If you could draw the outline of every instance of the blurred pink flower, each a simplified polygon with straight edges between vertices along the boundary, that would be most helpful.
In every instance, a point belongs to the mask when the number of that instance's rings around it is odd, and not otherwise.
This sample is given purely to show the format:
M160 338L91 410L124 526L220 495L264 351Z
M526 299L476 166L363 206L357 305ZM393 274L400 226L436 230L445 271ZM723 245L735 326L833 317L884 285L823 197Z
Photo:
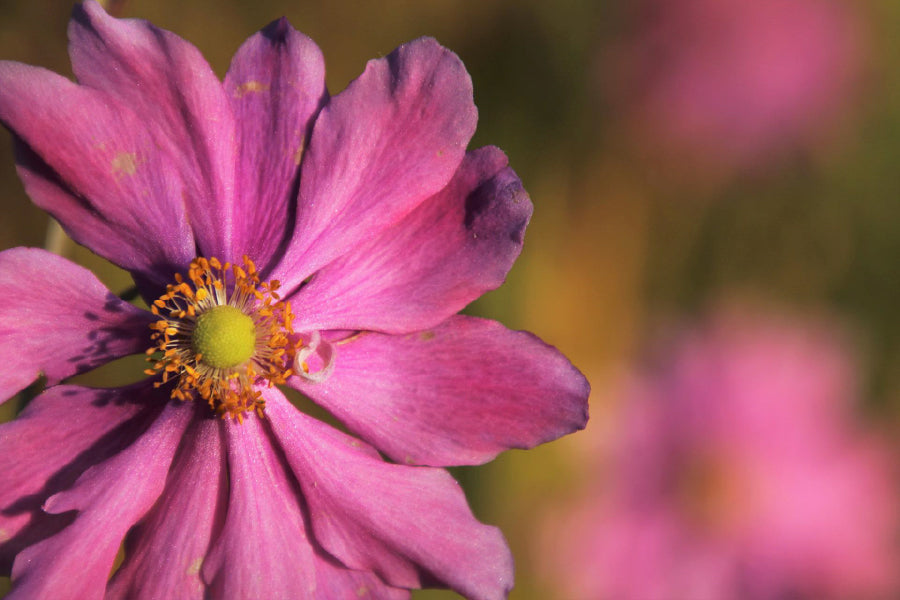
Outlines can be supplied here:
M762 320L735 313L721 314L701 329L686 334L667 347L655 367L627 393L608 462L591 485L589 494L574 510L554 520L542 549L554 580L566 590L562 598L628 600L830 598L896 598L898 511L893 468L886 446L853 423L852 413L858 398L854 367L840 339L817 326L775 319Z
M151 313L114 297L89 271L42 250L18 248L0 253L0 400L9 399L43 372L48 387L15 420L0 427L0 566L13 574L10 598L408 598L410 588L444 585L472 598L503 598L512 586L512 558L500 531L475 520L456 481L441 466L484 463L506 448L528 448L585 426L589 384L564 356L528 333L507 330L498 323L454 314L484 292L501 284L520 250L532 203L498 148L465 150L477 123L470 79L458 57L429 38L416 40L367 65L364 73L334 98L325 91L323 57L314 42L279 19L242 45L221 83L193 45L144 21L112 19L90 0L76 7L68 35L76 83L43 69L0 61L0 120L16 135L19 172L32 199L55 216L77 241L131 272ZM149 379L124 388L98 389L68 384L65 379L122 356L146 351L153 364ZM296 410L274 383L295 387L331 412L350 435ZM108 582L122 539L126 546L124 562Z
M613 58L620 87L617 100L628 115L642 147L650 152L719 169L764 167L784 158L793 149L806 146L824 137L845 110L854 85L860 83L862 62L861 21L852 1L832 0L645 0L640 6L635 30Z

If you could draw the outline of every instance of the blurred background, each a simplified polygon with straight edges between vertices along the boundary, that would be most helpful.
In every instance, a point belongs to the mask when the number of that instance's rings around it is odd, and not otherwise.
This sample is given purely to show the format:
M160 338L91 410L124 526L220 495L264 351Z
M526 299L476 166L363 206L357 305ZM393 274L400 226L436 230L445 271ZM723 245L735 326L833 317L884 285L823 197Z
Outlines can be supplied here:
M337 94L368 61L417 36L431 35L460 55L472 76L481 120L472 147L494 144L505 150L536 205L523 253L505 285L466 310L535 333L564 352L592 383L591 420L585 431L529 452L511 451L485 467L454 469L479 519L502 527L517 561L517 581L512 599L900 598L900 461L900 100L900 3L890 0L438 0L432 1L128 0L113 7L122 16L146 18L196 44L221 77L242 40L282 14L319 44L325 54L329 90ZM127 275L54 233L45 215L30 203L15 175L9 134L0 133L0 248L48 245L93 270L116 293L131 286ZM0 0L0 56L70 74L65 35L71 2ZM102 370L85 381L110 386L134 379L140 371L127 364ZM0 407L0 421L15 417L15 401ZM453 593L415 593L414 598L453 598Z

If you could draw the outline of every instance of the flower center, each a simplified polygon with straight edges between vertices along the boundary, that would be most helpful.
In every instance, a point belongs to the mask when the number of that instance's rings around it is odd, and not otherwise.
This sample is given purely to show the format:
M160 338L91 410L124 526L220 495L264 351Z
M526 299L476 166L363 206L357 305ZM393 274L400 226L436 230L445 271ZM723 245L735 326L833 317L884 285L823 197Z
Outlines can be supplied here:
M289 303L282 301L277 293L279 281L261 282L253 262L245 255L242 267L200 257L192 261L186 278L178 274L162 296L153 303L150 310L161 318L151 325L153 346L146 351L152 367L144 371L149 375L161 375L161 380L154 383L157 388L171 380L177 380L170 397L185 401L201 397L218 414L242 420L244 412L255 411L262 416L265 406L258 386L262 384L270 386L283 383L292 375L297 353L302 346L292 327L293 317Z
M256 339L255 324L251 318L238 309L229 305L221 305L213 308L198 317L192 336L192 347L200 361L214 368L225 369L235 367L245 362L253 355Z

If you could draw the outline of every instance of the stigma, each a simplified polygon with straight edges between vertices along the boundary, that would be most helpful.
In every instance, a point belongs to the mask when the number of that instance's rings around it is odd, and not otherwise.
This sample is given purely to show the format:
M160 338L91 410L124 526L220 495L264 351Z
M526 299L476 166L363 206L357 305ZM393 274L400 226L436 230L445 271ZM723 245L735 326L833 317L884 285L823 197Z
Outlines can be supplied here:
M175 282L149 308L160 319L151 324L153 345L147 351L147 360L153 364L144 373L162 376L153 386L160 387L174 381L170 397L184 401L202 398L217 415L242 421L244 413L252 412L264 417L265 404L260 386L282 384L292 375L298 350L302 345L292 329L293 314L289 303L279 298L279 281L262 282L252 261L245 255L242 265L221 262L215 258L198 257L191 262L186 278L179 274L174 275Z

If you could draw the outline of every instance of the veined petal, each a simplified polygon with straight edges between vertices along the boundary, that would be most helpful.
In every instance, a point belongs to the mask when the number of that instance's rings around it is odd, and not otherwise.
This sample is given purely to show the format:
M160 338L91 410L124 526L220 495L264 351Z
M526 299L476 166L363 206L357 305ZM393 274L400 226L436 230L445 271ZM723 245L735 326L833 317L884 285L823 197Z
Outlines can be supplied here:
M471 513L460 487L447 472L441 469L388 464L374 450L354 439L294 409L278 390L267 390L267 411L274 431L301 486L310 511L310 521L317 541L330 553L350 567L373 572L394 587L419 588L428 583L439 582L472 599L505 598L513 583L512 557L499 530L479 523Z
M201 567L201 575L209 586L205 597L222 598L257 598L295 600L329 600L343 598L399 600L408 597L408 591L390 587L370 573L346 568L320 552L308 536L304 516L306 508L299 495L300 491L269 439L269 435L258 419L252 414L239 425L231 421L217 421L226 434L230 489L225 525Z
M127 532L151 507L162 491L170 464L186 427L193 414L193 407L169 402L147 431L131 445L109 460L87 470L70 489L52 496L45 502L44 510L55 514L75 510L79 511L72 523L55 535L23 550L16 558L12 572L13 587L8 598L13 599L45 598L83 600L102 599L108 577L121 542Z
M314 597L316 582L314 552L305 527L298 491L286 472L257 417L252 414L240 424L228 419L219 422L225 430L230 487L230 494L224 527L202 567L201 575L209 585L209 592L213 598L255 598L296 600Z
M348 599L357 600L404 600L410 598L410 592L406 589L393 587L386 584L375 575L369 572L345 568L334 559L315 553L316 587L313 597L317 600Z
M32 400L16 419L0 426L0 470L3 474L0 490L0 572L8 573L14 556L24 548L59 531L69 520L64 516L44 514L41 507L46 498L69 487L88 468L105 460L129 444L143 431L145 418L149 417L146 396L150 386L110 389L93 389L74 386L61 385L49 389Z
M589 384L562 354L527 332L511 331L496 322L459 315L430 330L402 336L366 332L337 345L333 373L325 380L314 384L295 377L288 382L329 410L357 434L398 462L439 466L483 463L509 448L529 448L585 427Z
M0 371L0 402L5 401L32 382L43 372L51 386L67 377L90 369L118 357L141 352L149 345L149 324L153 321L152 314L134 307L113 295L87 270L60 257L40 249L16 248L0 253L0 351L4 366Z
M138 19L121 20L108 16L95 0L88 0L75 6L69 28L70 52L74 73L81 85L101 90L141 116L144 125L162 152L172 157L172 165L184 186L183 197L201 254L227 260L234 258L231 245L233 214L235 131L234 117L220 81L197 49L175 34Z
M160 598L161 590L167 598L203 600L206 588L200 576L200 571L215 532L221 529L227 501L227 487L224 450L219 421L213 418L196 418L186 433L179 453L175 458L162 496L144 520L128 535L124 562L108 586L106 598L136 600Z
M156 143L134 112L105 93L83 87L45 69L5 61L0 63L0 121L17 137L17 162L26 190L35 202L58 219L75 240L126 269L152 274L166 271L165 265L182 265L194 255L194 240L187 223L182 197L182 186L168 157L159 151Z
M424 38L402 45L385 58L369 61L364 73L319 112L301 168L300 195L295 233L283 261L273 276L284 283L286 291L296 287L308 276L358 242L379 234L447 185L460 164L477 122L470 78L458 57L431 39Z
M291 301L301 309L294 324L300 330L344 329L353 330L376 330L399 334L420 330L441 322L487 291L500 285L520 252L532 205L517 176L507 165L506 157L499 149L490 147L469 152L453 179L443 190L420 205L396 225L356 245L354 249L322 269Z
M295 30L284 18L272 23L244 43L234 57L224 83L238 125L237 132L238 163L235 196L234 246L252 257L261 271L267 272L277 251L287 243L296 217L299 167L315 116L326 99L324 58L313 40Z

